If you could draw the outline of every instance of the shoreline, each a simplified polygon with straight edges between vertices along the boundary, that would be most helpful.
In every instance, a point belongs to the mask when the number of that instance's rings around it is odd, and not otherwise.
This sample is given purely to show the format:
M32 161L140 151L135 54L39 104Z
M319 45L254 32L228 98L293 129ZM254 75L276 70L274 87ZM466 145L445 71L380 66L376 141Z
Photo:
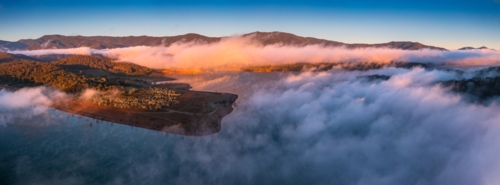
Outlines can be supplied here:
M64 100L55 100L53 105L47 107L65 112L98 120L105 121L169 133L181 135L194 136L201 136L214 134L220 131L222 119L233 111L233 104L239 96L235 94L185 90L175 90L181 94L178 98L179 103L171 105L163 109L155 111L132 109L123 109L104 106L100 106L76 99ZM0 85L0 89L4 89L14 92L22 88L5 85Z

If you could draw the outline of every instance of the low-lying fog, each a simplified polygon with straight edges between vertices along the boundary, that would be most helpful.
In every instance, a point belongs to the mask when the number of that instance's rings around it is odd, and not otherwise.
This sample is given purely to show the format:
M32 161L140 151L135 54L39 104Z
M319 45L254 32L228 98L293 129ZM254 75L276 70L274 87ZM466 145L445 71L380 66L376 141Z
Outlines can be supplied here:
M60 50L14 51L10 53L33 55L56 54L98 54L155 68L184 69L199 69L218 72L206 74L172 76L189 84L196 90L227 92L240 95L231 114L224 118L221 132L210 136L196 137L180 136L88 119L45 108L56 97L65 96L59 92L43 87L29 88L14 92L0 91L0 181L10 184L334 184L383 185L392 184L439 185L500 184L500 161L496 159L500 154L500 100L494 97L481 101L469 101L469 94L457 93L437 82L499 76L498 70L485 73L474 72L480 67L500 64L500 52L489 50L455 51L435 51L431 50L409 51L390 49L363 49L327 48L315 45L302 47L253 45L249 40L233 37L215 44L180 43L167 47L136 47L102 50L83 48ZM418 67L409 69L389 67L365 71L350 71L337 69L321 72L273 73L221 72L217 69L274 64L337 62L355 62L360 61L387 63L393 61L425 62L444 66L426 69ZM448 70L451 65L462 70L468 64L467 73ZM390 79L365 77L370 75L384 75Z
M393 184L443 185L499 184L500 162L497 158L500 154L500 106L495 98L488 100L488 104L474 103L465 100L466 94L459 94L435 83L439 81L476 77L474 71L463 74L448 70L416 68L411 69L389 68L365 71L347 71L336 69L324 72L278 73L257 73L237 72L176 76L181 81L190 83L194 89L236 93L240 95L233 113L224 118L221 132L210 136L194 137L167 135L159 132L104 122L89 124L89 120L38 106L33 103L13 104L23 96L28 96L47 104L54 95L35 88L19 92L0 91L0 143L1 177L8 182L23 184L37 183L56 184L91 184L95 183L118 184L336 184L382 185ZM374 74L391 76L388 80L363 78Z
M325 47L321 45L308 45L303 47L283 45L269 45L263 46L255 42L250 38L235 36L226 38L219 42L210 44L206 44L195 42L179 42L166 47L156 46L158 47L142 46L99 50L85 47L68 49L48 49L28 51L8 51L11 53L28 55L32 56L54 54L81 54L86 55L95 54L117 59L121 61L131 62L151 68L168 69L213 70L217 71L255 65L288 64L300 62L315 63L327 62L331 63L336 62L357 62L361 61L366 62L388 63L393 61L414 62L420 62L438 64L469 65L500 65L500 52L488 49L443 51L435 50L406 50L382 48L348 49L340 47Z

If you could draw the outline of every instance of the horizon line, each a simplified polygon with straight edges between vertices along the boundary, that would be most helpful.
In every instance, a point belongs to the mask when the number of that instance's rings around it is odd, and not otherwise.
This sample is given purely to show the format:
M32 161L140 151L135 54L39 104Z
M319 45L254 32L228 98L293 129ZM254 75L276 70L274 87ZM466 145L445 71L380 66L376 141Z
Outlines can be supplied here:
M422 44L428 46L443 48L449 50L458 50L464 48L471 47L476 49L481 47L485 47L488 49L496 50L496 48L491 48L484 45L476 47L469 45L460 47L456 49L448 48L440 46L432 45L428 45L418 41L404 40L394 40L383 42L368 43L366 42L361 43L359 42L346 42L310 36L303 36L295 34L290 32L278 31L252 31L254 32L241 33L237 33L229 35L223 36L209 36L202 34L190 32L184 34L172 35L79 35L81 34L75 35L53 34L45 34L36 38L25 38L17 40L0 39L0 41L13 42L18 42L24 40L34 40L39 39L46 36L52 36L75 37L120 37L124 38L129 37L154 37L158 38L167 37L172 37L183 36L191 34L197 35L210 38L227 38L247 35L257 33L283 33L305 38L311 38L323 40L328 41L339 42L345 44L382 44L394 42L409 42Z

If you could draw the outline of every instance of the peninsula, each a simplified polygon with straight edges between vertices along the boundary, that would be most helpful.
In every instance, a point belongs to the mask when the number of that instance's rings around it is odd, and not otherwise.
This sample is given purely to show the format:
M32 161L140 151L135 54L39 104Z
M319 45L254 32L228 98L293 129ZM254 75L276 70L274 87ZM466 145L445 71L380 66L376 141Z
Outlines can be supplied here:
M99 120L112 122L170 133L184 135L203 135L212 134L220 131L222 118L233 111L232 106L238 96L233 94L195 91L191 91L189 84L168 83L175 79L164 76L161 70L152 69L125 62L119 62L100 56L71 55L54 61L42 61L38 59L22 55L17 55L6 53L0 53L0 88L15 90L26 87L47 86L68 93L68 98L58 99L50 107L59 110L92 118ZM167 82L160 84L156 82Z

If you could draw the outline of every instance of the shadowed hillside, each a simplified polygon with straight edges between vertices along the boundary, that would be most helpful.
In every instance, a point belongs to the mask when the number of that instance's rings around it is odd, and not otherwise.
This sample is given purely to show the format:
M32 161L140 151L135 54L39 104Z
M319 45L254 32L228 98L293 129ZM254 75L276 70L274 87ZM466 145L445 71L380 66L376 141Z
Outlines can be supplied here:
M4 41L0 40L0 51L15 50L21 50L27 48L27 45L24 44L19 42L14 42Z
M136 64L124 62L114 62L113 59L105 58L97 56L76 55L61 59L53 63L57 65L62 66L71 70L97 69L104 70L110 72L114 74L131 75L147 75L153 71L150 69Z
M25 60L34 61L39 61L38 59L23 55L9 54L11 53L0 52L0 63L6 62L19 61Z

